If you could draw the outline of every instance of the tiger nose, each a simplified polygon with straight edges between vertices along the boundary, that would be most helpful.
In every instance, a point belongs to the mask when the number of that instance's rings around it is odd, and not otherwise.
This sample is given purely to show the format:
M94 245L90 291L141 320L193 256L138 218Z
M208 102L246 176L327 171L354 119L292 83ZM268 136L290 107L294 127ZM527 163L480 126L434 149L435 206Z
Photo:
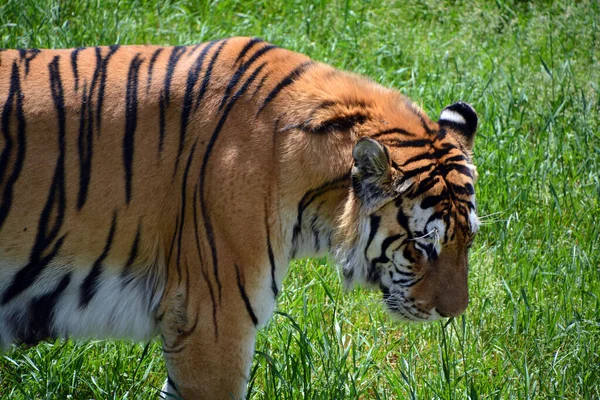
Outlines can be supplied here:
M469 299L468 292L466 291L463 293L448 293L436 296L435 307L438 313L443 317L456 317L461 315L466 309L468 305Z

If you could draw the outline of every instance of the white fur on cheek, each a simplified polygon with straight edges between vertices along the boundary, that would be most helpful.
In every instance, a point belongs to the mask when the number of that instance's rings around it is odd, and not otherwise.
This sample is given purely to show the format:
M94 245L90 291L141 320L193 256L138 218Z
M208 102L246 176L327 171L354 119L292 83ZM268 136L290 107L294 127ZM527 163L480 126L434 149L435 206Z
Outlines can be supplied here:
M413 214L410 225L413 231L424 231L426 227L425 225L430 217L435 211L434 207L427 208L425 209L421 208L420 204L416 204L413 208L412 212Z
M479 219L474 210L471 210L469 214L469 218L471 227L472 233L474 233L478 232L480 226L480 222Z

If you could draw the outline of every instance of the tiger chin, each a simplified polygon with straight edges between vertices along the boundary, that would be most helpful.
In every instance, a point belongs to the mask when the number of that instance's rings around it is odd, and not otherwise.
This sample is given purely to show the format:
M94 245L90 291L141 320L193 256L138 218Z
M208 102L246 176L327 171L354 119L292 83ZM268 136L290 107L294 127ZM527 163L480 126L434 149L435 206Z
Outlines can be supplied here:
M415 322L460 315L468 304L467 253L478 227L474 187L476 172L471 155L478 119L472 107L460 101L445 108L436 122L398 92L254 38L232 38L191 46L118 46L52 50L2 50L0 56L0 347L6 350L13 344L33 345L44 339L89 337L144 339L160 336L169 377L161 395L175 395L187 399L240 399L245 395L257 329L270 318L291 259L331 253L338 260L346 286L365 285L381 291L384 303L394 317Z

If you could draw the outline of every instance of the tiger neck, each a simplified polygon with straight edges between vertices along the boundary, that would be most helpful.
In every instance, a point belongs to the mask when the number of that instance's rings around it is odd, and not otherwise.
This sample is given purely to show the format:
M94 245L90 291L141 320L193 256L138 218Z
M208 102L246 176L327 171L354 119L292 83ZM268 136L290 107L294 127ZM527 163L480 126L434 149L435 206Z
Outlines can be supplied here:
M348 173L334 178L306 191L298 203L295 212L295 218L287 222L288 251L288 260L309 257L319 257L328 255L335 246L336 226L338 222L339 216L347 198L350 183Z
M279 178L276 193L279 224L282 241L281 249L286 263L294 259L309 257L319 257L328 255L336 246L337 236L336 229L350 193L350 172L352 165L352 150L354 138L348 135L341 138L327 137L299 132L289 134L286 138L304 151L284 152L279 161ZM290 142L282 143L282 148L290 148ZM304 142L301 146L297 145Z

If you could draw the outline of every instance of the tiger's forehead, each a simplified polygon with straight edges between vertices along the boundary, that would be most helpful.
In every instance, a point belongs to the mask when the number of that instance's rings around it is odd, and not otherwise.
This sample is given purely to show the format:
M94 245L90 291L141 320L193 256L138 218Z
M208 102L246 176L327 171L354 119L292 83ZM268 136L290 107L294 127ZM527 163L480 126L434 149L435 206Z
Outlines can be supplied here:
M468 164L469 160L467 155L463 150L457 140L447 133L446 129L438 129L427 132L423 132L400 135L394 137L388 136L381 139L380 142L388 147L392 161L394 167L400 170L403 174L409 178L413 178L437 168L442 172L445 164L455 163Z
M386 205L375 213L380 219L380 226L390 234L400 234L409 239L415 239L428 236L434 231L436 237L440 242L445 243L456 239L456 234L460 231L460 236L463 237L475 234L479 228L479 221L476 214L474 194L463 198L452 198L444 188L436 188L418 198L413 198L408 195L404 195Z

